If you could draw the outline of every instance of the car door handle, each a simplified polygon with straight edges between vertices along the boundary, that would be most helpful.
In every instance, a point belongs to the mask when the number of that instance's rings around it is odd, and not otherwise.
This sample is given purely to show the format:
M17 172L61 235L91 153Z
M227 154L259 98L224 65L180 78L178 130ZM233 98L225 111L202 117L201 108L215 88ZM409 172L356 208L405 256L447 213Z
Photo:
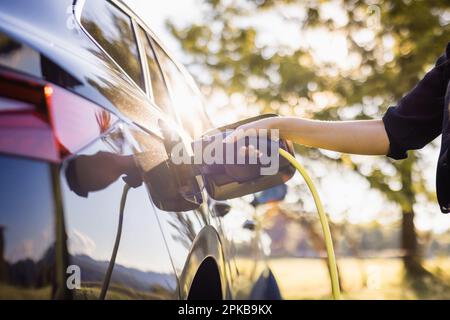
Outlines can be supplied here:
M247 229L251 231L254 231L256 228L256 222L253 220L249 219L245 221L242 227L245 229Z
M229 213L231 209L231 205L225 201L215 201L213 204L213 209L217 217L223 217Z

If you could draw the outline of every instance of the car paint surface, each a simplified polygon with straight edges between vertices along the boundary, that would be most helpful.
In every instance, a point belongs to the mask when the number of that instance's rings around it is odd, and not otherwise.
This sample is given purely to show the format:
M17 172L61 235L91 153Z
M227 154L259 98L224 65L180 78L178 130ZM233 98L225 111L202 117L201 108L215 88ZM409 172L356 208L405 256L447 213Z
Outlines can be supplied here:
M118 221L120 199L124 182L119 178L82 196L72 181L87 175L94 177L109 165L110 160L132 156L143 174L152 170L161 176L165 174L158 171L167 159L164 147L165 139L161 123L171 128L189 150L192 138L177 117L178 110L165 111L125 73L109 55L92 40L80 23L83 1L62 0L58 1L45 0L33 1L18 0L0 2L0 32L3 38L13 42L13 46L0 48L0 65L47 81L70 91L98 105L100 118L107 122L92 121L85 126L98 126L101 133L87 145L67 158L59 165L11 156L1 156L3 178L8 166L30 168L29 173L11 169L9 180L2 179L1 190L24 190L22 194L9 195L2 192L2 197L8 197L11 204L24 202L36 210L33 220L25 215L31 215L30 208L22 208L24 218L1 214L0 267L0 293L19 298L33 297L74 298L97 298L111 253ZM130 298L161 299L187 298L197 271L205 259L213 258L219 271L223 298L249 297L253 285L265 268L257 233L242 229L242 223L252 216L252 207L244 205L245 216L237 206L227 216L220 218L216 216L207 194L203 191L203 203L196 209L183 212L175 212L159 209L151 193L158 185L158 180L145 182L130 192L126 204L122 238L107 298L122 299ZM72 292L66 288L67 268L70 264L81 268L81 289ZM11 275L19 263L39 266L33 278L22 282ZM131 16L134 24L139 24L158 42L146 25L120 1L112 1ZM246 263L240 263L236 256L241 246L250 250L251 267ZM68 175L69 166L77 167L75 175ZM193 81L183 67L177 64L189 81ZM51 250L55 250L55 258L45 260ZM22 237L17 230L33 230ZM23 185L11 186L12 181L20 181ZM35 176L32 184L26 183L27 179ZM234 234L241 234L237 242ZM39 217L40 225L34 222Z

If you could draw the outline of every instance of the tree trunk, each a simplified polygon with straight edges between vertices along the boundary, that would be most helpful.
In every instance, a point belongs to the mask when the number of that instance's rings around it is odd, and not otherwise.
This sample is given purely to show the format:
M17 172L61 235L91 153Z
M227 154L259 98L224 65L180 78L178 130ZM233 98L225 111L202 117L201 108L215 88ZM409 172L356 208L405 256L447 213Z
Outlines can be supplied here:
M421 263L421 256L414 221L414 211L402 211L402 221L401 238L402 248L404 252L403 261L405 269L407 276L417 277L422 276L429 273L424 269Z
M403 257L403 262L407 277L418 278L424 275L429 274L422 265L420 247L419 249L418 236L415 228L414 219L415 215L414 210L414 206L416 199L413 187L413 168L416 158L414 154L409 154L408 158L400 163L397 168L401 176L401 180L403 187L402 193L407 197L401 204L402 208L402 217L401 240L402 249L404 254Z

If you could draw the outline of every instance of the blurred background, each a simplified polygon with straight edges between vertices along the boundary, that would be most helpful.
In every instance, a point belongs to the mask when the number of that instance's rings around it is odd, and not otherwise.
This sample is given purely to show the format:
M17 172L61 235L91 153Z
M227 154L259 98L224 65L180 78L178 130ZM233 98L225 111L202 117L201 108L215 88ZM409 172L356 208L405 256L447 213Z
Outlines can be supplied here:
M127 0L128 4L139 12L177 58L185 64L196 79L204 94L208 112L214 125L222 125L247 117L270 112L316 119L339 120L380 118L386 110L413 87L443 52L450 39L450 2L446 0L304 0L171 0L159 1ZM435 172L440 142L439 138L422 150L410 153L405 161L392 161L386 157L370 157L354 156L303 147L297 147L298 157L314 178L330 218L344 297L359 299L417 299L450 298L450 217L440 213L435 197ZM324 244L313 202L300 177L296 177L289 182L285 200L257 206L272 267L287 299L322 298L330 296Z

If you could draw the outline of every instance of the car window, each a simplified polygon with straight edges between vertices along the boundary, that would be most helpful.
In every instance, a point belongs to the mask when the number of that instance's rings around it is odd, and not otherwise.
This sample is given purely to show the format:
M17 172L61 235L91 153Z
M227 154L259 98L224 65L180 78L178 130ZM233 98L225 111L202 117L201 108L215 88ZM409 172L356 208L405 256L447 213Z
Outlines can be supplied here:
M204 133L209 126L209 121L203 109L203 102L200 94L191 82L180 70L160 46L154 41L152 41L154 48L166 80L171 91L171 96L175 110L178 115L184 129L188 131L193 138L198 138Z
M143 48L145 52L151 84L154 102L162 109L165 110L170 110L170 106L171 102L161 71L156 59L153 49L150 44L149 39L145 31L140 27L138 27L139 37L142 41Z
M100 0L90 0L85 3L81 18L81 23L86 30L98 43L123 69L143 90L145 88L136 39L133 31L131 18L114 5L108 1Z

